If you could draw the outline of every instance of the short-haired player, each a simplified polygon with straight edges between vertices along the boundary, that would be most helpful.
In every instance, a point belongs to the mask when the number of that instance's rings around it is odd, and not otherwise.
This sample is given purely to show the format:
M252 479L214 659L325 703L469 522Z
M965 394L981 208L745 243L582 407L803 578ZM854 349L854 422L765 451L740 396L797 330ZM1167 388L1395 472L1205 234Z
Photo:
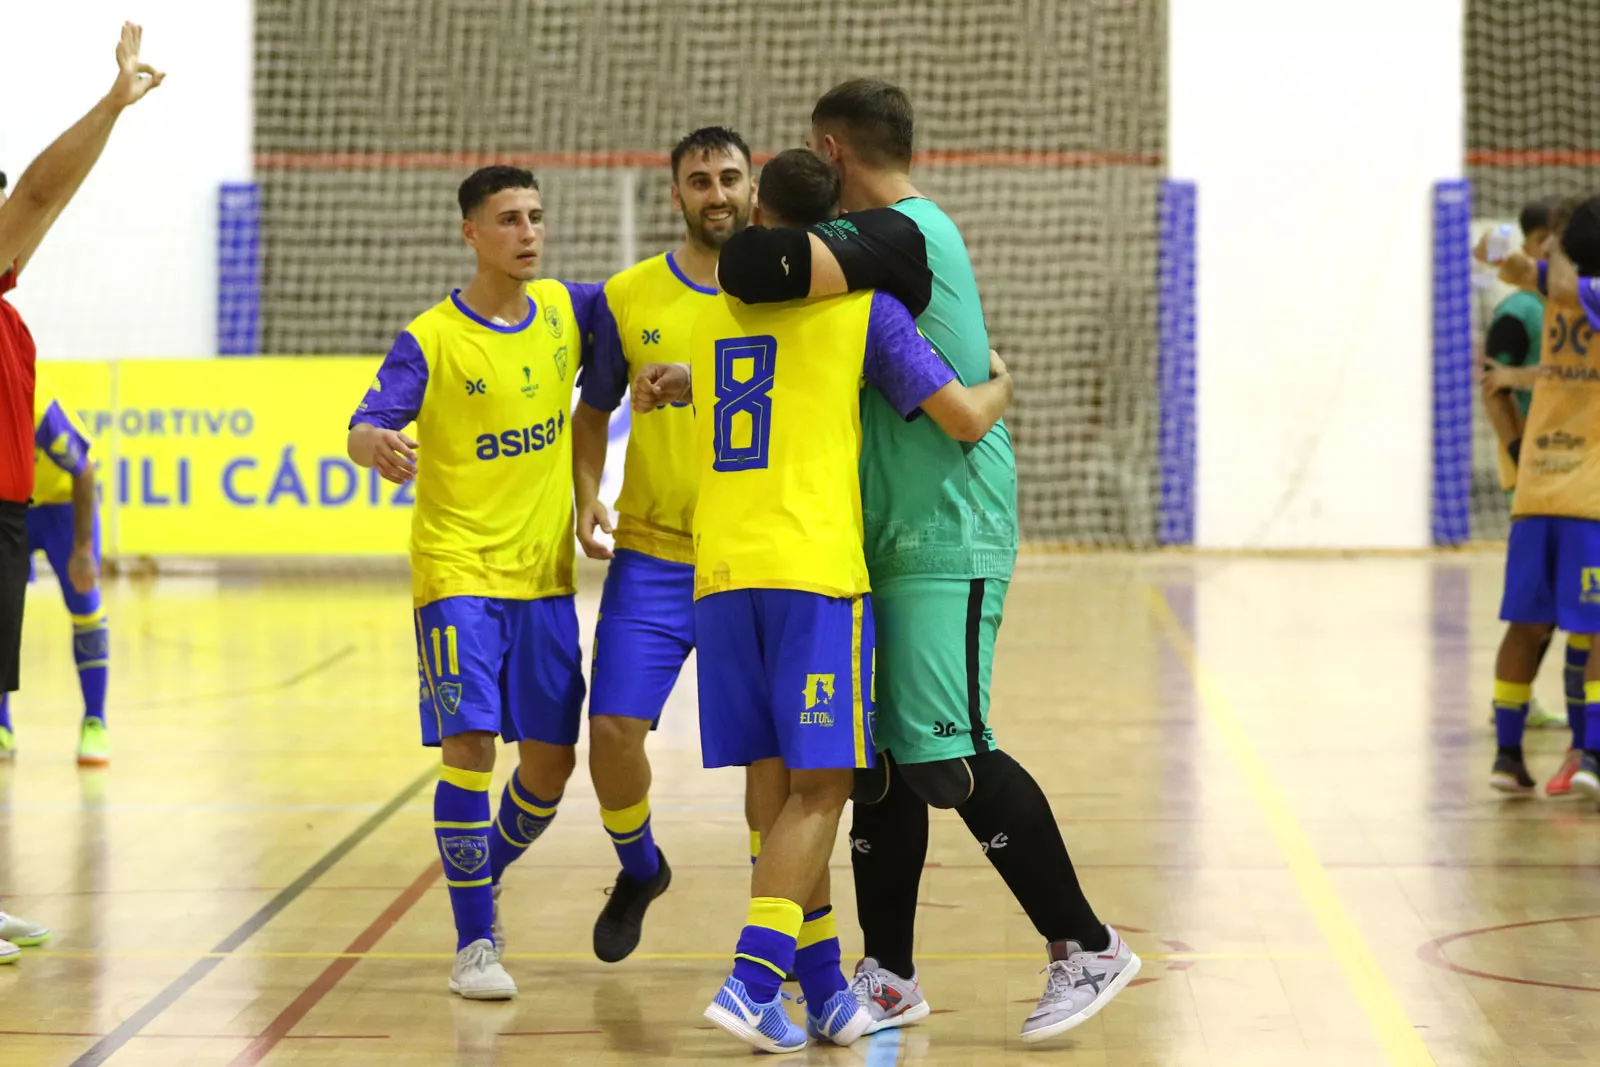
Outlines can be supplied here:
M350 424L348 451L354 461L397 483L417 480L410 548L423 744L441 749L441 768L434 798L434 827L457 930L457 951L449 988L469 1000L514 997L516 985L501 963L505 940L497 918L501 874L549 827L574 765L584 689L574 597L572 475L569 417L573 384L587 338L595 327L600 287L538 279L545 238L544 204L534 175L517 167L491 165L471 174L458 189L462 236L477 257L472 281L414 319L396 340ZM518 747L519 761L491 821L489 794L498 736ZM402 431L415 421L415 441Z

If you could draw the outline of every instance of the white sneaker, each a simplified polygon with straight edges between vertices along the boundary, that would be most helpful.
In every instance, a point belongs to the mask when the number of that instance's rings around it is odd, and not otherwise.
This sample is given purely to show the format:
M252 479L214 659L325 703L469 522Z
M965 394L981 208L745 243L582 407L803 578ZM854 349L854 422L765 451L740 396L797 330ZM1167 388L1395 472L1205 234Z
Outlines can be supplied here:
M1102 952L1085 952L1077 941L1052 942L1048 947L1047 984L1036 1009L1024 1023L1021 1033L1023 1043L1035 1043L1072 1029L1093 1016L1138 974L1142 962L1111 927L1107 926L1111 944Z
M20 959L22 953L20 948L12 942L0 939L0 965L15 963Z
M449 984L450 990L468 1000L506 1000L517 996L516 983L500 963L493 942L487 939L478 939L459 951L455 960Z
M503 884L497 882L492 885L493 906L492 929L491 928L492 938L498 956L504 956L506 948L506 941L501 916L500 900Z
M930 1008L921 991L915 973L909 981L882 967L875 958L867 957L858 962L851 984L851 990L858 1002L869 1013L871 1020L864 1032L869 1034L888 1029L906 1026L929 1016Z
M0 912L0 939L18 946L29 947L42 944L52 936L49 928L14 915Z
M1544 707L1537 699L1531 699L1526 726L1531 729L1566 729L1570 726L1564 708L1559 714Z

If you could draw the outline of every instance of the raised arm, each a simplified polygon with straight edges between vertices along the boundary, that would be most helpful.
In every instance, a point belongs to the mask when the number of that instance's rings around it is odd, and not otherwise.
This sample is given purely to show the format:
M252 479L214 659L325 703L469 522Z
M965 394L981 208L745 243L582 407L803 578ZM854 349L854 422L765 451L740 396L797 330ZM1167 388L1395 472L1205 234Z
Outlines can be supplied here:
M747 304L836 295L844 292L877 289L897 297L915 316L925 309L932 295L932 274L927 262L925 238L910 218L891 207L856 212L803 230L750 227L730 239L723 249L718 266L719 283L724 290Z
M163 81L165 75L139 60L143 28L125 22L117 49L118 74L111 91L75 124L54 141L21 175L12 194L0 206L0 272L15 263L20 271L99 158L121 112Z

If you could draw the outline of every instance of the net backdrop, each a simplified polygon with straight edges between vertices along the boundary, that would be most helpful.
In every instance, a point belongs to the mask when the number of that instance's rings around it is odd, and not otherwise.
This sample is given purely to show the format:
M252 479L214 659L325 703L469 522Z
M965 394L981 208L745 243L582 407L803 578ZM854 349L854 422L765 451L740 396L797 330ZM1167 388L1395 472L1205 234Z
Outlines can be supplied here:
M1514 222L1524 203L1547 197L1600 193L1600 87L1589 43L1600 39L1600 5L1588 0L1468 0L1466 5L1465 62L1467 174L1472 183L1475 218ZM1474 394L1474 470L1470 532L1475 540L1505 538L1509 525L1507 502L1497 483L1494 435ZM1500 290L1481 288L1476 291L1475 322L1485 330Z
M472 167L510 161L534 168L544 189L548 223L547 275L589 282L671 246L682 233L668 203L666 151L688 129L729 124L745 136L759 157L803 142L816 96L847 76L878 75L907 87L917 110L918 182L963 228L979 279L993 341L1016 370L1020 388L1009 423L1017 443L1024 534L1031 539L1111 545L1151 545L1158 493L1156 371L1157 196L1165 144L1165 3L1161 0L932 0L539 0L256 0L255 151L263 204L263 351L280 354L383 353L406 321L470 275L471 262L459 239L454 187Z

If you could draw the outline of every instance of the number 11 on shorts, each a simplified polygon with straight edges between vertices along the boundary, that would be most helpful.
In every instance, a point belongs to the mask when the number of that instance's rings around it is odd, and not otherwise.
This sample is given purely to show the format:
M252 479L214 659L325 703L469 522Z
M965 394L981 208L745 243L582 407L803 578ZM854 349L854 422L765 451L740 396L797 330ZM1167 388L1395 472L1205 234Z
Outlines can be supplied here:
M443 646L448 652L448 672L441 651L441 629L437 627L431 629L430 636L435 676L459 676L457 626L451 625L443 629Z

